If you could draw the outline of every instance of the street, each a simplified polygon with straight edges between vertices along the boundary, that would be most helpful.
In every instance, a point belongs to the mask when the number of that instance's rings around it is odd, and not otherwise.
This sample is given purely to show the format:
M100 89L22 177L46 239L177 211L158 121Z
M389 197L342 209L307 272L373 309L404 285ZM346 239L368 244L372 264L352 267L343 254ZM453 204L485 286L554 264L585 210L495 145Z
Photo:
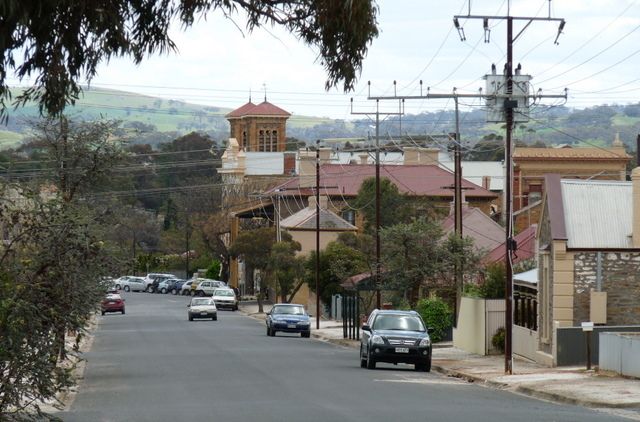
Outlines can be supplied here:
M123 293L126 303L126 315L108 314L102 317L91 349L85 356L88 362L78 393L68 411L56 414L65 421L327 421L495 421L499 420L554 421L600 421L627 420L581 407L555 404L480 386L436 373L418 373L410 366L381 364L378 370L360 369L357 351L310 339L280 333L275 337L267 337L264 324L238 312L218 311L218 321L205 320L187 321L188 297L141 293Z

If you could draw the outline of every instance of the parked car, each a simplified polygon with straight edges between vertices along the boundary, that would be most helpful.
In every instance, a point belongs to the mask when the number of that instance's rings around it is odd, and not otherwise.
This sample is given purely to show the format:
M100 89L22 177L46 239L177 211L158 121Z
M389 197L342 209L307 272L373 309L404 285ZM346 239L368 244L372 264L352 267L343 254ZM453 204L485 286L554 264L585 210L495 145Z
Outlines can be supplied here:
M162 273L148 273L144 279L144 288L146 292L150 284L152 284L155 278L161 276L174 278L176 277L172 274Z
M227 308L233 311L238 311L238 301L236 297L235 293L232 289L228 288L219 288L214 290L212 297L216 304L216 307L219 309Z
M218 320L217 319L217 309L214 300L210 298L197 298L193 297L189 305L187 305L188 309L188 318L190 322L197 318L210 318L214 321Z
M183 295L190 295L192 290L192 285L194 281L195 280L189 280L185 282L184 282L181 287L180 290L180 294Z
M154 277L152 282L147 287L146 291L150 293L160 293L160 288L161 290L160 283L161 283L167 280L176 278L172 275L166 276L168 275L160 275Z
M121 314L125 314L125 305L124 301L119 294L108 293L102 301L101 304L101 312L103 316L108 312L121 312Z
M222 281L207 279L195 279L199 281L194 290L192 282L191 289L191 296L212 296L215 289L223 287L227 287L226 284Z
M173 289L175 284L175 283L179 280L174 277L175 278L164 278L159 281L156 288L155 287L155 292L165 294L169 292Z
M125 283L131 276L122 276L114 280L114 283L117 290L122 290Z
M173 279L174 282L170 291L172 294L176 295L181 293L182 286L185 284L186 280L182 279Z
M414 311L382 310L375 310L362 327L360 351L360 363L362 368L375 369L377 362L414 364L417 371L430 371L432 359L432 345L426 325L419 314Z
M144 278L142 277L128 276L125 280L121 282L122 288L126 293L131 291L136 292L140 292L144 291Z
M275 336L276 332L300 333L302 337L310 338L310 321L309 316L302 305L298 304L276 304L267 314L266 320L267 332L267 336Z

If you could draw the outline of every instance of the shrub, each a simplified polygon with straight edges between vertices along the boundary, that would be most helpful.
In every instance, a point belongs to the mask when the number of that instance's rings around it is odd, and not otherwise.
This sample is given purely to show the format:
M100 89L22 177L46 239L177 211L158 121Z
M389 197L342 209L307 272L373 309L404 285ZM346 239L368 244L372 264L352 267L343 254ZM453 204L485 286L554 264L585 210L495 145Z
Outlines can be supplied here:
M209 265L205 274L206 279L207 278L219 280L221 268L221 263L217 260L213 260L210 265Z
M488 265L486 268L486 278L484 283L480 287L482 297L489 299L500 299L505 297L506 271L504 263L501 262Z
M447 331L452 325L452 311L448 304L438 297L422 299L418 302L416 309L430 329L430 336L433 342L438 342L443 339Z
M491 342L492 342L493 347L501 352L504 352L505 346L505 331L504 327L500 327L495 333L492 338Z

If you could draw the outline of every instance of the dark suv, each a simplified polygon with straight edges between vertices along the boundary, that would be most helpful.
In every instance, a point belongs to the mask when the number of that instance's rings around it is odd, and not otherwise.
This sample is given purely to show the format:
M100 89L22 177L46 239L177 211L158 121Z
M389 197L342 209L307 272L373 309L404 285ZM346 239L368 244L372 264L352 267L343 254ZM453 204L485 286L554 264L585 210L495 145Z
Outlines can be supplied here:
M375 369L377 362L414 364L417 371L431 371L432 346L427 328L419 314L414 311L374 310L366 324L362 326L362 332L360 350L361 368Z

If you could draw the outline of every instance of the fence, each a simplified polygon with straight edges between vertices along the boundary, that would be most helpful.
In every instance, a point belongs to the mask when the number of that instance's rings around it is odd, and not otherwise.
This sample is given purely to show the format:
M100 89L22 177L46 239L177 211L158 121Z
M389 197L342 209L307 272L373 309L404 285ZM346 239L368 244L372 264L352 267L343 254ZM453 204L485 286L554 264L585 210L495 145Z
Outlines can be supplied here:
M499 328L504 327L505 317L505 301L502 299L484 299L463 297L461 301L458 324L453 333L454 346L473 353L484 355L495 352L495 348L491 345L491 340L493 336Z
M612 371L622 375L636 377L640 378L640 333L634 333L624 332L620 333L604 332L599 335L599 369L603 370Z
M586 337L581 327L560 327L556 329L556 366L563 366L586 365L587 360L586 343ZM591 338L591 362L594 366L599 363L599 350L600 334L607 332L640 332L640 326L595 326Z

